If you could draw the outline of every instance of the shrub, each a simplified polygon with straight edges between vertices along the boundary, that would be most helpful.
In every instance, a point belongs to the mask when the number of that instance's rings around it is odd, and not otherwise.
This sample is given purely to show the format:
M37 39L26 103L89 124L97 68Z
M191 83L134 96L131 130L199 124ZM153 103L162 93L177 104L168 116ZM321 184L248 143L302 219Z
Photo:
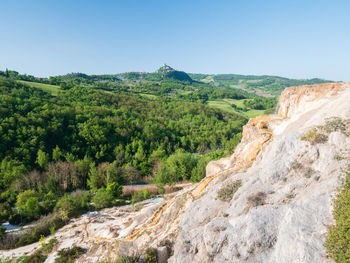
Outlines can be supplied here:
M224 201L226 201L231 200L238 189L242 184L242 182L241 180L237 180L227 185L220 189L217 193L218 198Z
M333 258L337 262L350 262L350 204L350 173L348 172L344 181L338 192L334 201L334 206L333 215L336 221L336 225L335 225L330 228L326 239L325 246L328 252Z
M304 176L307 178L309 178L316 172L310 167L308 167L305 172Z
M297 170L302 170L304 168L302 164L303 163L301 163L296 160L292 163L292 169Z
M29 256L25 256L22 262L23 263L44 263L48 255L52 250L55 245L57 244L57 240L55 239L51 239L47 244L43 243L43 247L31 255Z
M108 191L104 188L100 188L95 195L92 200L93 204L94 202L95 207L99 209L111 206L113 199L114 199L113 194L111 191Z
M257 193L252 195L248 197L248 202L250 206L255 207L260 206L265 204L266 194L263 192L259 192Z
M74 245L72 248L68 248L58 251L58 256L55 260L55 263L74 263L76 259L82 255L85 252L83 248L79 247Z
M39 250L37 251L33 254L29 256L25 256L23 260L23 261L20 262L24 263L44 263L47 257L47 255L42 255L44 254L40 251L42 250Z
M44 211L44 212L48 213L52 211L55 206L57 198L59 198L51 191L48 192L48 193L44 195L43 201L41 202L41 206Z
M59 212L62 215L66 215L61 219L67 220L71 217L77 215L79 207L75 199L72 197L68 195L65 195L59 199L55 207L55 210Z
M12 212L11 206L10 206L8 202L4 203L0 203L0 223L5 222L10 216Z
M321 143L325 143L328 139L329 138L325 135L321 133L315 128L308 131L308 132L303 135L301 139L305 141L307 141L314 145L315 144Z
M151 196L151 192L150 192L146 189L142 190L141 190L136 193L133 194L131 199L131 203L133 206L135 202L139 202L150 198Z
M123 187L116 182L114 182L109 184L108 183L106 190L110 192L113 196L115 198L116 198L122 195L123 191Z
M143 261L146 263L157 263L157 250L154 248L148 248L145 253L144 256Z
M44 243L43 246L42 251L47 254L48 254L52 251L54 247L58 242L56 238L51 238L53 239L50 239L48 243Z
M28 221L32 219L36 219L39 217L40 213L40 208L39 204L38 193L33 190L26 190L18 195L17 197L16 206L17 207L19 212L26 220L23 221Z
M75 200L76 206L79 210L79 212L83 212L87 210L89 208L89 204L90 194L88 191L79 190L75 190L77 191L71 193L70 196Z
M5 227L4 227L0 225L0 241L2 239L4 235L6 230Z
M346 134L347 128L347 124L349 124L349 120L344 120L338 117L327 118L325 125L320 128L328 133L330 133L334 131L338 131L343 133Z

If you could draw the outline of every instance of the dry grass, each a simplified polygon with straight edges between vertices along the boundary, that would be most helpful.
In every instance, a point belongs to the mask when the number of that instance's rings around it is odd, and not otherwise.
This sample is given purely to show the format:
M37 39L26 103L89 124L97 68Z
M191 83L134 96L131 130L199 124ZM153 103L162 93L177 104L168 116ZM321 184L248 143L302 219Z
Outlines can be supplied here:
M327 142L328 138L328 136L322 133L316 128L309 130L308 132L303 135L301 139L309 142L313 145L321 143L323 143Z
M123 196L130 196L140 191L141 190L148 190L150 193L155 195L158 194L158 189L155 185L151 184L148 184L144 185L129 185L123 186Z
M123 192L122 196L131 196L141 190L148 190L152 195L156 195L159 194L159 189L157 188L155 184L147 184L143 185L127 185L123 186ZM185 185L189 184L189 182L185 181L184 181L180 184L178 184L170 186L166 185L164 188L165 192L163 193L167 194L172 193L177 191L182 190Z
M227 185L220 189L217 193L218 198L223 201L227 201L231 200L238 189L242 184L242 182L241 180L237 180Z
M250 207L255 207L260 206L265 204L266 194L267 193L261 192L256 192L258 193L249 196L247 200Z

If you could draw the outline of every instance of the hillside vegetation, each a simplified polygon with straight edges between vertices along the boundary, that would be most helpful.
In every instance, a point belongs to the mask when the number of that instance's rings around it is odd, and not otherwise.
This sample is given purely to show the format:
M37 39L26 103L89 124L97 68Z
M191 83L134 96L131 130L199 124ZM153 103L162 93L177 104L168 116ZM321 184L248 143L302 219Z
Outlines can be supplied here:
M51 94L55 96L57 96L59 94L60 88L59 86L36 82L27 81L19 80L20 83L25 84L29 86L34 88L38 88Z
M0 209L0 220L18 224L38 219L42 215L49 215L46 223L34 232L12 243L7 240L3 245L18 246L37 241L41 234L50 234L49 227L57 228L63 225L67 219L89 209L91 201L97 209L115 204L121 193L121 185L143 181L145 177L158 175L157 183L161 187L165 184L183 180L199 181L205 174L205 167L208 161L233 151L240 139L240 134L246 119L240 115L227 113L213 109L200 102L166 96L157 96L149 98L130 92L107 92L93 85L87 86L75 86L61 91L57 97L48 92L44 92L40 86L0 77ZM177 178L163 177L165 168L170 171L177 171ZM190 163L185 170L181 169L185 163Z
M332 82L332 81L315 78L311 79L291 79L275 76L261 75L263 76L248 75L226 74L209 75L205 74L189 74L192 79L196 81L200 81L219 87L231 88L236 89L241 89L248 92L257 94L261 96L270 97L278 96L284 88L292 86L307 85Z

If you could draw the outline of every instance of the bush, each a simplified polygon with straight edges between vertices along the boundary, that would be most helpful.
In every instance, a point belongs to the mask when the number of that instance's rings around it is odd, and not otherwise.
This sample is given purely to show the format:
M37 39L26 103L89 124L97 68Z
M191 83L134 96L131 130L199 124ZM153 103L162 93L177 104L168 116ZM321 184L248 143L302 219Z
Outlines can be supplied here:
M55 263L74 263L76 258L78 258L85 252L83 248L79 247L74 245L72 248L68 248L58 251L58 256L55 260Z
M51 191L48 192L48 193L44 195L43 202L42 200L41 205L43 212L48 213L52 212L53 208L55 207L56 201L58 197Z
M334 207L333 214L336 224L330 228L326 239L325 246L328 252L333 258L337 262L350 262L350 204L350 173L348 172L344 181L334 201Z
M148 248L145 253L144 256L143 261L146 263L157 263L157 250L154 248Z
M47 257L47 255L42 255L44 254L40 251L42 250L39 250L37 251L33 254L29 256L25 256L23 260L23 261L20 262L22 263L44 263Z
M238 189L242 184L242 181L240 180L236 180L236 181L229 184L220 189L217 193L218 198L222 200L222 201L226 201L231 200Z
M4 222L9 218L12 213L12 210L10 204L6 202L7 203L0 203L0 223Z
M97 209L99 209L111 206L112 202L114 199L113 194L112 192L107 190L104 188L100 188L95 195L92 200L92 201Z
M56 204L55 209L57 211L62 215L62 219L64 220L68 220L70 218L79 214L79 207L75 199L72 197L68 195L64 195L64 196L60 198Z
M328 133L330 133L334 131L338 131L343 133L347 135L347 125L349 124L349 120L344 120L338 117L327 118L325 125L320 128Z
M327 136L321 133L315 128L308 131L308 132L303 135L301 139L305 141L307 141L314 145L314 144L323 143L327 142L328 138Z
M260 206L265 204L266 194L263 192L259 192L257 193L252 195L248 197L248 202L250 206L255 207Z
M136 193L133 194L131 199L131 203L133 206L135 202L139 202L150 198L152 194L150 194L152 193L148 191L150 190L145 189L143 190L141 190Z
M18 195L17 198L16 207L17 207L20 214L24 217L24 221L29 221L33 219L37 219L39 217L40 213L40 208L39 204L38 193L33 190L26 190Z
M89 206L90 194L88 191L79 190L75 190L77 191L71 193L70 195L75 201L76 205L79 210L80 214L81 213L85 211L88 210Z
M53 238L47 244L43 243L43 247L38 250L33 254L29 256L25 256L22 262L23 263L44 263L48 255L52 250L55 245L57 244L57 240Z
M122 195L123 191L123 187L116 182L115 182L108 184L108 185L106 189L108 191L112 194L114 198L120 197Z
M2 239L4 235L6 230L5 227L4 227L0 225L0 241Z

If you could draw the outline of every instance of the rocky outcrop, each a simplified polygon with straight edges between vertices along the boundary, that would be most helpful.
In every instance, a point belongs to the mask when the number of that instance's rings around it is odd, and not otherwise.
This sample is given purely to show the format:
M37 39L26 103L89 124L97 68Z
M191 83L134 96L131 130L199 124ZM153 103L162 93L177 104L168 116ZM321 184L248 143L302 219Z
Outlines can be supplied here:
M349 88L350 84L348 83L327 83L325 84L307 85L287 88L283 91L280 97L278 115L283 118L288 118L307 111L313 107L317 107L321 103Z
M262 154L266 147L268 141L272 138L273 134L271 127L271 123L273 123L279 120L278 116L272 115L266 116L260 116L249 120L249 121L243 128L242 135L242 139L240 143L235 150L234 154L230 157L221 159L218 161L213 161L209 163L206 170L207 176L212 176L224 171L238 171L249 166Z
M349 163L350 138L347 131L342 133L335 127L328 127L327 141L322 143L312 143L301 139L302 135L316 125L324 125L328 118L335 116L345 119L350 119L350 91L348 83L337 83L320 85L288 88L283 93L280 100L279 116L262 116L251 120L244 128L242 141L233 155L229 158L210 163L207 168L209 176L226 171L225 175L221 175L214 183L208 186L204 195L192 203L181 218L178 235L174 248L174 253L169 262L319 262L333 262L326 255L323 245L328 228L333 223L332 212L332 196L336 191L342 171ZM219 193L238 180L242 185L229 200L222 200ZM343 158L336 158L339 154Z

